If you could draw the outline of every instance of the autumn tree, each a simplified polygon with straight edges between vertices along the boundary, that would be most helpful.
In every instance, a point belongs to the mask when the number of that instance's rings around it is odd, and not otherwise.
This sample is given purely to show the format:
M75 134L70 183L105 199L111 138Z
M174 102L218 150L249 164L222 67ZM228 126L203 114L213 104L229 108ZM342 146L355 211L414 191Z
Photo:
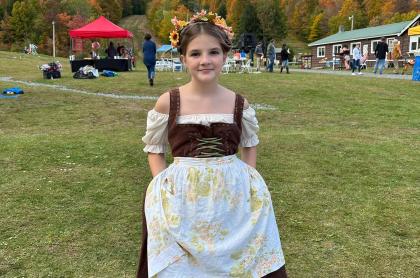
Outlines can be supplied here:
M337 15L332 17L329 22L329 29L331 34L336 33L338 30L340 25L343 25L345 28L345 30L351 30L351 21L349 18L350 16L354 16L353 23L354 23L353 28L356 29L363 28L368 26L368 20L361 7L358 1L350 0L344 0L343 4L340 10Z
M410 21L414 19L418 14L418 12L413 10L413 11L405 13L398 13L400 12L395 13L392 17L384 21L384 23L388 24L393 23L405 21Z
M10 20L11 30L12 34L14 38L14 42L23 45L27 43L32 42L38 43L39 39L37 35L35 22L39 9L38 2L35 0L28 0L24 1L19 1L14 3Z
M301 1L295 2L294 8L292 12L290 17L289 24L291 31L296 34L297 37L304 41L306 41L309 35L309 31L311 24L311 20L313 16L319 14L320 12L318 8L318 3L314 0L310 0L306 1Z
M237 32L238 28L239 20L244 9L248 0L227 0L226 4L227 6L227 12L226 19L228 24L233 27L234 32Z
M312 42L319 39L321 36L321 29L320 25L324 15L323 13L320 13L313 18L312 23L309 30L308 41L311 42Z

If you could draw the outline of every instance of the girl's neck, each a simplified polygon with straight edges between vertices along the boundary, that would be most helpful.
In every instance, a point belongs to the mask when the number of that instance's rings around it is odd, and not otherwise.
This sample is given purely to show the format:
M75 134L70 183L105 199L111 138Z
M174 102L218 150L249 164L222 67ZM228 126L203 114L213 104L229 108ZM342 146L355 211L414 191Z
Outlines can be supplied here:
M216 82L207 83L203 83L192 80L185 86L188 87L190 89L191 93L198 94L208 95L209 94L216 93L219 89L219 84Z

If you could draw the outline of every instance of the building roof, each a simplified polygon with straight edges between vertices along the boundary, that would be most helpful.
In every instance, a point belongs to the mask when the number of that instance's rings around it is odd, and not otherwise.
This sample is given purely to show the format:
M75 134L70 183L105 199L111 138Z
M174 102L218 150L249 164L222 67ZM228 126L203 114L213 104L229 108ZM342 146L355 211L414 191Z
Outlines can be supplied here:
M307 45L310 46L315 46L336 43L352 41L357 40L374 38L390 36L399 36L412 25L415 21L419 19L420 15L417 15L415 19L408 21L384 25L379 26L371 27L349 31L340 32L319 40L313 42Z

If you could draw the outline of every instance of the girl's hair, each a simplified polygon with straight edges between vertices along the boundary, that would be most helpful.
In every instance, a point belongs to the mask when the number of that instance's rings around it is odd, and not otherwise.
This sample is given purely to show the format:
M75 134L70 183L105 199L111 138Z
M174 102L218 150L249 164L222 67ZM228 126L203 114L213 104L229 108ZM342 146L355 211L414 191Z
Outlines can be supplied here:
M180 39L178 50L180 54L185 55L189 43L194 39L201 34L206 34L216 38L219 42L223 52L226 54L231 48L232 44L225 31L213 24L208 22L195 22L197 23L192 23L187 26L181 31L179 41Z

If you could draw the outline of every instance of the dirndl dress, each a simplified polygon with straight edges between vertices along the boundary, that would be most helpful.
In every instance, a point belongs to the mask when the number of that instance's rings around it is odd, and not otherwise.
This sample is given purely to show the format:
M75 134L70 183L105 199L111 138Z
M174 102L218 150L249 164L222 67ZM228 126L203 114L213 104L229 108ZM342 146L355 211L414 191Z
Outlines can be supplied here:
M198 124L179 124L179 91L175 90L171 92L171 106L168 122L169 141L174 157L174 162L153 178L147 189L145 197L145 213L147 225L147 257L148 277L168 278L181 277L262 277L281 268L285 263L270 194L263 179L257 170L237 158L236 153L240 136L233 131L233 125L243 134L241 125L243 110L243 98L238 94L233 115L234 122L202 127ZM208 149L221 151L222 156L214 157L208 155ZM199 138L188 147L183 147L187 141L192 143L191 134ZM214 138L220 138L223 145L215 143Z

